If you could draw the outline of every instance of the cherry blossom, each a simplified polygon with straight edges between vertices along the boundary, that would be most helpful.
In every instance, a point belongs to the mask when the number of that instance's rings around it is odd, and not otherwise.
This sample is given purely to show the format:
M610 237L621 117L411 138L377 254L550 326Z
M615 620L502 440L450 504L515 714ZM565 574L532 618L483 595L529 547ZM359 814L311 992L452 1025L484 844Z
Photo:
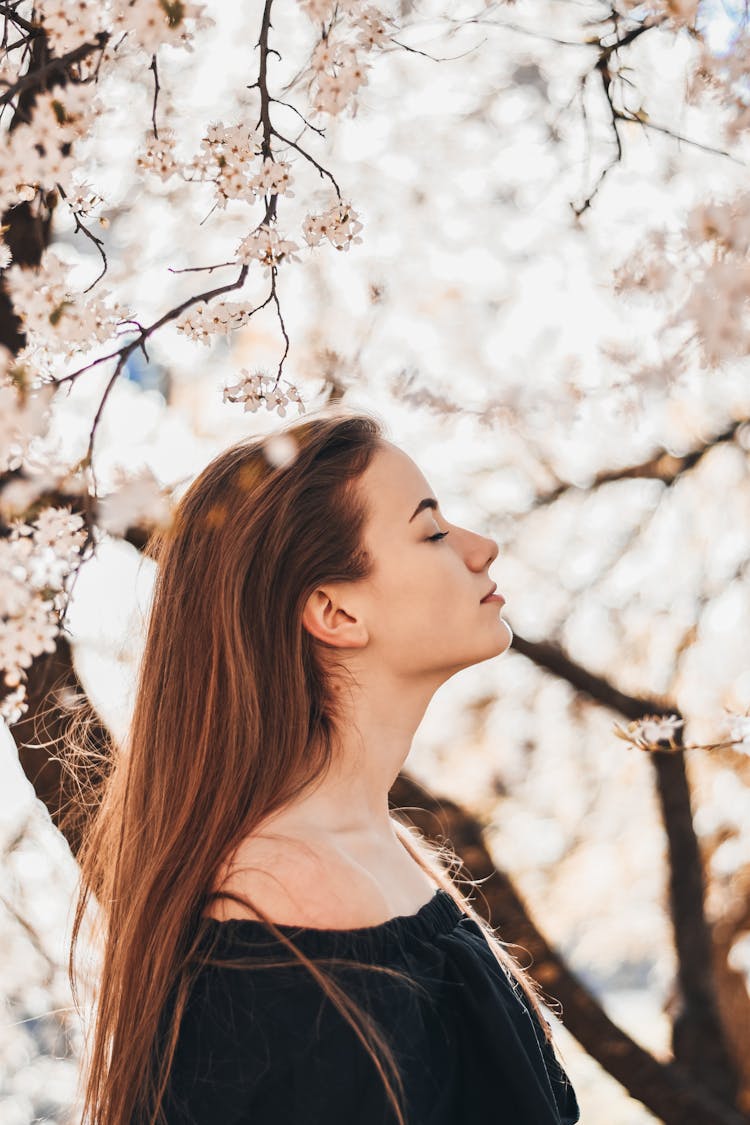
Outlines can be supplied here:
M259 371L251 373L242 368L239 381L233 384L224 386L222 396L223 402L244 403L243 412L255 412L264 404L268 411L274 411L281 417L286 417L286 406L291 402L297 403L299 413L304 413L304 405L296 387L288 383L286 389L280 389L278 382L263 372Z
M176 322L177 329L188 337L202 343L209 343L213 335L228 334L248 323L254 310L245 303L216 301L210 304L199 303Z
M111 535L124 535L131 526L144 522L150 527L168 527L171 518L172 506L168 493L157 479L148 465L133 473L120 469L115 476L115 489L99 499L97 510L97 525Z
M55 652L55 639L59 630L59 612L63 607L65 582L77 561L86 536L83 517L64 508L47 507L29 522L16 521L11 525L9 537L0 541L0 665L4 672L4 684L17 690L0 703L0 712L9 722L24 712L23 683L26 669L42 652Z
M310 246L318 246L324 237L339 250L349 250L351 243L361 243L362 239L358 236L358 232L363 229L363 224L359 221L357 213L348 202L340 201L320 215L307 215L303 227L304 238Z
M103 290L81 302L69 281L69 268L53 250L47 250L38 268L31 270L15 265L9 268L5 277L17 313L22 321L31 345L44 349L62 350L71 355L96 343L109 339L115 325L128 317L128 311L116 301L110 301L110 292Z
M237 247L236 252L238 259L245 264L255 261L262 263L268 272L279 265L283 260L299 260L295 253L299 248L298 244L293 241L282 238L274 228L262 224L259 228L247 235Z

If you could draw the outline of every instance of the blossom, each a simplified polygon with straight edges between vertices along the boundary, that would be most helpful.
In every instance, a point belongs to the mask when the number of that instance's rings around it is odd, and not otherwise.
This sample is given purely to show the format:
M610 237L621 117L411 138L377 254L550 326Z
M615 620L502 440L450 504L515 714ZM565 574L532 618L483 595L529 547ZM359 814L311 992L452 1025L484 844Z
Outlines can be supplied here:
M324 23L331 18L336 0L299 0L299 5L314 22Z
M646 716L639 721L637 729L635 734L651 744L664 740L672 740L676 730L684 725L684 720L675 715L668 716Z
M312 102L316 111L332 114L337 114L348 105L360 87L367 83L367 64L361 63L355 44L344 42L333 42L329 36L318 43L312 54L311 61L315 81Z
M254 181L257 175L254 166L257 156L262 153L263 135L261 129L240 123L228 126L219 122L210 124L201 142L201 152L194 157L191 166L199 179L213 181L216 186L218 206L225 207L228 199L243 199L251 203L257 198L258 190Z
M29 269L14 265L7 270L5 277L15 312L22 321L30 343L42 348L48 346L55 351L63 347L69 355L109 338L114 325L129 316L127 310L117 303L109 303L109 291L98 289L97 296L75 293L68 280L69 267L52 251L47 249L38 268Z
M277 266L284 260L299 260L295 253L299 248L297 243L280 237L277 231L265 224L261 224L258 228L245 237L237 248L236 253L240 261L246 264L256 260L262 263L269 271Z
M10 701L4 699L0 712L6 717L23 713L25 669L42 653L55 651L59 625L60 596L86 538L83 519L66 508L47 507L28 523L17 521L11 525L10 534L0 542L0 664L6 686L17 690Z
M0 716L4 719L7 724L11 725L17 722L28 709L27 695L25 685L19 684L17 687L7 694L0 701Z
M0 199L14 203L21 199L33 199L39 187L54 188L58 183L65 188L74 174L74 142L87 134L96 116L97 103L89 88L71 83L62 90L40 92L36 98L31 120L19 126L4 138L4 155L0 185Z
M173 130L162 128L157 139L152 133L148 136L144 150L139 155L136 162L138 167L145 171L153 172L165 182L180 171L180 166L175 156L175 146L176 140Z
M371 50L375 48L384 46L388 38L388 24L395 28L393 21L389 21L381 10L373 6L369 6L353 19L352 25L359 33L357 43L366 50Z
M104 5L93 0L76 0L75 5L66 0L42 0L37 5L48 43L56 56L61 56L87 43L95 42L97 34L103 27Z
M32 439L45 430L49 415L49 407L56 389L50 384L32 389L27 384L28 376L26 370L15 362L7 349L0 347L0 473L21 467Z
M304 407L297 388L289 383L284 391L278 385L278 380L274 380L263 372L257 371L252 374L242 368L237 384L223 386L222 402L244 403L244 412L255 412L264 404L269 411L275 410L281 417L286 417L286 407L291 402L297 403L299 412L304 414Z
M364 225L358 220L358 214L348 202L341 200L320 215L307 215L303 225L303 234L309 246L317 246L324 237L339 250L348 250L352 242L361 243L362 239L357 235Z
M642 750L657 750L662 748L659 743L668 742L671 748L675 750L674 738L676 731L684 725L684 720L673 714L671 715L645 715L640 718L629 723L625 729L617 723L614 724L614 734Z
M266 156L260 171L250 181L248 187L258 195L269 193L278 194L284 194L290 198L295 194L288 189L291 182L291 167L287 162L274 160Z
M112 535L124 535L130 527L140 524L163 527L168 526L171 520L172 508L169 496L148 465L127 476L121 469L118 474L117 487L110 493L99 499L97 507L97 524Z
M740 752L750 755L750 714L732 714L730 717L730 732L729 737L735 744L735 749Z
M188 337L203 343L208 343L212 335L220 333L227 334L249 322L253 310L244 304L219 301L210 303L200 302L176 323L176 327Z
M167 43L192 50L192 31L212 25L213 21L204 15L204 6L179 0L113 0L113 25L119 35L125 30L143 51L152 56L161 45Z

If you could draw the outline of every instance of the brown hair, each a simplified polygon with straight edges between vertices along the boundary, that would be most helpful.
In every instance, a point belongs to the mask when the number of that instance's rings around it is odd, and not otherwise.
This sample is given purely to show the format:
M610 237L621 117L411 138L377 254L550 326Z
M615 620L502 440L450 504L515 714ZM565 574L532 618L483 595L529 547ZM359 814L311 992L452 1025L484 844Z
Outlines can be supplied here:
M100 951L91 1041L82 1075L83 1121L96 1125L162 1124L162 1106L182 1019L193 979L206 963L243 968L243 961L217 961L206 944L208 924L204 915L218 871L242 840L323 774L335 754L337 713L330 681L330 649L326 664L300 618L307 598L319 584L362 580L373 564L361 545L367 512L356 483L385 439L380 421L338 406L287 424L280 437L295 453L288 459L278 458L279 437L244 439L212 459L179 500L170 527L153 535L146 550L159 564L130 727L121 749L111 739L103 752L104 780L88 795L90 811L79 856L81 875L67 968L78 1008L76 953L90 898L95 900L94 949ZM393 819L394 827L410 855L482 930L496 958L522 990L551 1042L553 1038L536 997L542 994L454 882L450 869L461 864L455 854ZM278 929L256 905L227 892L262 919L312 975L356 1033L376 1065L401 1125L406 1123L392 1083L371 1044L375 1042L403 1096L403 1086L390 1049L370 1018ZM85 792L90 749L69 733L72 768ZM411 979L384 966L366 965L369 970ZM253 957L252 968L279 965Z

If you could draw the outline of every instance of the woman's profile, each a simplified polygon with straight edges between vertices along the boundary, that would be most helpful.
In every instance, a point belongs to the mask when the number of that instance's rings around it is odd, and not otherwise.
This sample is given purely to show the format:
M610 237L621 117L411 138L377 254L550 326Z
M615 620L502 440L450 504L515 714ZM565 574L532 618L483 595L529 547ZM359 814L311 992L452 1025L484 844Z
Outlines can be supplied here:
M69 967L75 988L75 949L91 908L100 963L81 1088L83 1120L93 1125L556 1125L579 1121L577 1098L558 1059L536 987L486 921L477 914L452 874L458 858L394 817L387 799L432 696L456 672L506 652L513 639L488 569L499 554L495 540L450 522L420 469L369 414L335 407L296 421L270 437L244 439L214 457L179 498L171 527L153 535L146 552L156 561L156 580L127 739L112 752L85 831Z

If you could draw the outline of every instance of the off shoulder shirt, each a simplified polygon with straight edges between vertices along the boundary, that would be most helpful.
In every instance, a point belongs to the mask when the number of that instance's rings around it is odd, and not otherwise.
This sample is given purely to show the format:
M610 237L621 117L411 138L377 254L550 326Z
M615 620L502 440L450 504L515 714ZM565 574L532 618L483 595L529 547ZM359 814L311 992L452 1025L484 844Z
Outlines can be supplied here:
M279 928L311 959L330 957L392 968L408 975L418 988L383 973L324 963L320 967L372 1019L394 1055L403 1084L402 1106L407 1125L573 1125L581 1118L576 1094L521 990L492 953L480 928L441 887L415 914L398 916L378 925L342 931L280 924ZM307 970L261 921L248 919L208 920L214 955L225 960L288 959L291 964L265 969L204 966L194 981L182 1023L164 1105L168 1125L394 1125L398 1120L377 1068L357 1034Z

